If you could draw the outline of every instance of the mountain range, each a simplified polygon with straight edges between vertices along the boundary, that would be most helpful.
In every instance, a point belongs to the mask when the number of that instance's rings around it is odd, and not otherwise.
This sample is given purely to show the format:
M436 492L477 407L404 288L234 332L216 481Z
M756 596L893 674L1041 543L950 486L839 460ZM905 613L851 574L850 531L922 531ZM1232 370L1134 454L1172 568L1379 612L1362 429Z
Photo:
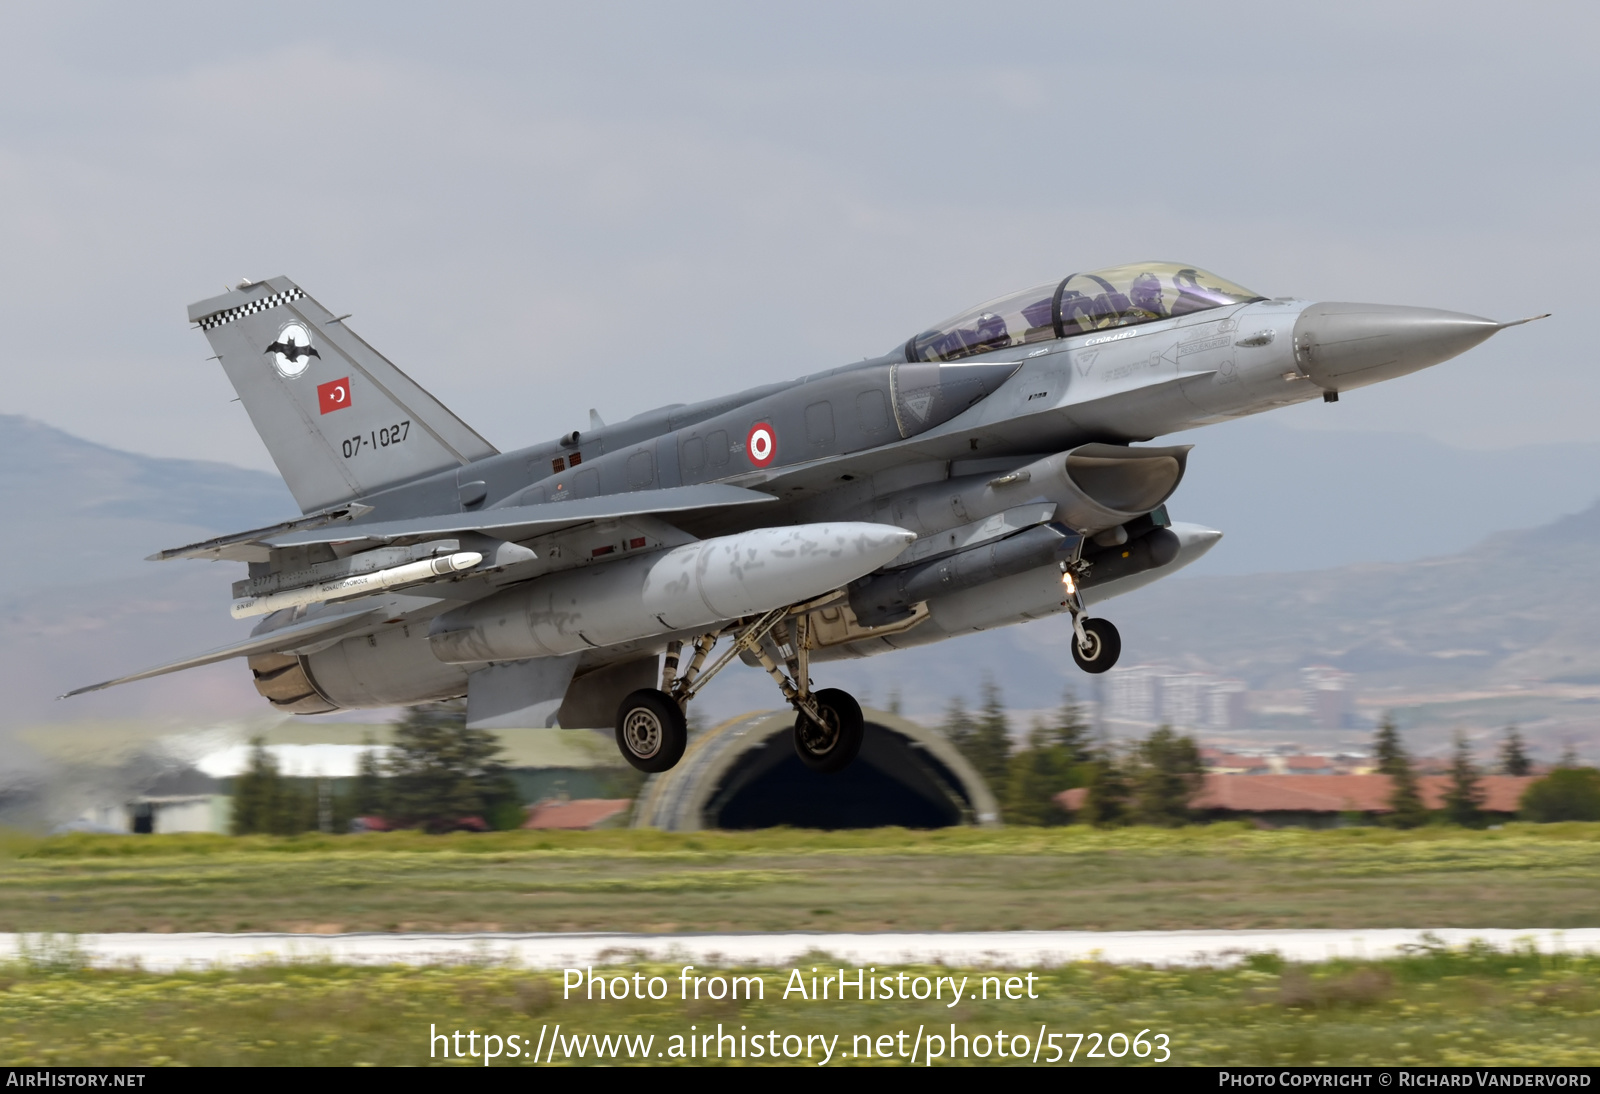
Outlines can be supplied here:
M1196 434L1190 476L1171 504L1175 516L1225 528L1215 559L1102 607L1124 633L1124 663L1153 662L1240 679L1263 692L1296 688L1301 667L1322 663L1354 674L1361 690L1397 695L1564 687L1580 698L1600 680L1600 506L1593 503L1600 446L1559 445L1470 453L1409 436L1314 432L1248 421ZM154 458L99 446L22 417L0 416L0 498L19 562L0 571L0 727L139 716L187 725L264 713L242 663L226 663L61 702L53 699L68 688L231 641L249 629L226 613L234 564L143 562L152 551L293 516L294 504L277 476L216 463ZM826 667L827 681L881 703L897 692L909 714L931 716L955 694L974 700L984 673L993 677L1014 709L1048 708L1070 687L1090 695L1094 684L1071 665L1066 621L1059 618L963 638L919 650ZM775 705L764 673L735 670L708 690L703 717Z

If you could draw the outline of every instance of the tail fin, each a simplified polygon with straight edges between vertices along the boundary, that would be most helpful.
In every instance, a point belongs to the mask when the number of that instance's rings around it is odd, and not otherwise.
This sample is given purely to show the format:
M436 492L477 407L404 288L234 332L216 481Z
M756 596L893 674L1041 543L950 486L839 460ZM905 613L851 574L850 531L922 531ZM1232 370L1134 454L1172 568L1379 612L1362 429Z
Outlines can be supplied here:
M293 496L305 513L370 493L385 486L496 454L495 448L287 278L278 277L191 305L187 315L203 330Z

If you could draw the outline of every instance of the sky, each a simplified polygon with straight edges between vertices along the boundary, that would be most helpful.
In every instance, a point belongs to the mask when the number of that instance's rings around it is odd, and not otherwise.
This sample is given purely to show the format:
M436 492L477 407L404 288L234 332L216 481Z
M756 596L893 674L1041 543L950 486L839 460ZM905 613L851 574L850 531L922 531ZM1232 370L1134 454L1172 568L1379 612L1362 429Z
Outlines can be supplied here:
M184 307L241 279L288 274L503 450L587 426L590 406L608 420L874 356L935 321L981 300L1082 269L1150 258L1184 259L1271 296L1416 304L1509 319L1553 311L1437 369L1274 416L1292 429L1389 430L1469 449L1600 440L1594 294L1578 282L1600 254L1600 150L1593 105L1600 97L1600 7L1575 3L1101 4L303 4L281 0L263 9L197 4L7 4L0 12L0 326L0 407L133 452L272 466Z

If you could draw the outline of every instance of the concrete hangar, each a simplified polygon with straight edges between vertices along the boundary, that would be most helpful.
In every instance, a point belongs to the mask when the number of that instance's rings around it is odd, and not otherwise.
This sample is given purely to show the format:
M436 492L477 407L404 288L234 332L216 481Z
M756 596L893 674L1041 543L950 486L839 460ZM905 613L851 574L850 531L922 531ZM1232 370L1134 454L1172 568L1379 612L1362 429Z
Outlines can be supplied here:
M637 799L632 825L674 831L779 827L831 829L894 826L918 828L998 824L1000 811L992 792L964 757L941 734L891 714L870 709L866 713L865 738L857 761L841 773L826 775L810 771L796 755L792 742L795 715L789 711L768 711L741 716L692 737L682 760L673 769L650 777Z

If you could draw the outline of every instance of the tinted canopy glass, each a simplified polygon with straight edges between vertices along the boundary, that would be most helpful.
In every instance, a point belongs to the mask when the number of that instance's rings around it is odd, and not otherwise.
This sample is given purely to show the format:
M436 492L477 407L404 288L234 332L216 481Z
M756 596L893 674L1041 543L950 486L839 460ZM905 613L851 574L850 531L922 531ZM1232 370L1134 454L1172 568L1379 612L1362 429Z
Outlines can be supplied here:
M906 346L907 361L948 361L981 353L1106 328L1143 323L1254 300L1264 297L1198 268L1177 263L1148 262L1074 274L1058 282L1001 297L955 317L910 340Z

